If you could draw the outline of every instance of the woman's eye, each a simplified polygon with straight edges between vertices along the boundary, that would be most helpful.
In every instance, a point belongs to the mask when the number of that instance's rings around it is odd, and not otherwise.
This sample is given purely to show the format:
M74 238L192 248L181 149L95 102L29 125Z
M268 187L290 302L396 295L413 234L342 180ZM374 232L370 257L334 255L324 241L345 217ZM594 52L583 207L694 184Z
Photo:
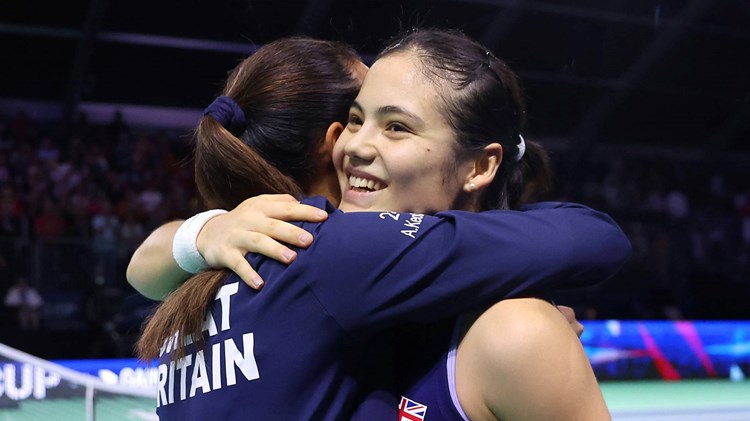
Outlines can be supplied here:
M360 117L356 115L350 115L348 119L348 124L353 125L361 125L362 123L362 121Z
M387 126L387 131L400 132L407 132L409 131L407 127L400 123L392 123Z

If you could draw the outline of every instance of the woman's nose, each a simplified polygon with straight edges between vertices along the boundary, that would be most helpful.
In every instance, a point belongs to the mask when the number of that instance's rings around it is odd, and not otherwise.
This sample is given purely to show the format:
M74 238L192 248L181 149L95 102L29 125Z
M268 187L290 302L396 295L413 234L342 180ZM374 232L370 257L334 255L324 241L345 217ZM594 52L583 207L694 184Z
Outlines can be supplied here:
M344 148L344 152L353 164L361 164L368 163L374 160L377 154L377 149L373 141L373 133L363 127L353 136L347 139Z

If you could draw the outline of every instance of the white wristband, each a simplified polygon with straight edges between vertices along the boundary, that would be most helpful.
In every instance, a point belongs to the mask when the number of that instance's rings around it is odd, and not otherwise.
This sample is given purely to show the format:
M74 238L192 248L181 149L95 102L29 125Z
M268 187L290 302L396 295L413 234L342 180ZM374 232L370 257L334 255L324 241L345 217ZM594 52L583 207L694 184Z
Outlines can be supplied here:
M195 215L183 222L175 233L172 246L172 254L178 266L188 273L195 274L207 269L209 266L197 248L197 238L199 233L208 220L218 215L228 212L222 209L213 209Z

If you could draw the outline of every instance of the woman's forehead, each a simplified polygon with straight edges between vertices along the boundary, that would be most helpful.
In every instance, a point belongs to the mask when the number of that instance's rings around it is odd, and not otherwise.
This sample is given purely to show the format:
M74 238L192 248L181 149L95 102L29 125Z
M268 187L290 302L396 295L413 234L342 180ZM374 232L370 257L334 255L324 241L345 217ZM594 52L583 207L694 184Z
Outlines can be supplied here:
M407 53L400 53L382 58L375 62L367 74L358 99L359 104L380 107L396 105L410 110L415 113L427 114L423 117L428 117L433 113L438 113L438 106L441 102L435 86L423 73L417 58Z

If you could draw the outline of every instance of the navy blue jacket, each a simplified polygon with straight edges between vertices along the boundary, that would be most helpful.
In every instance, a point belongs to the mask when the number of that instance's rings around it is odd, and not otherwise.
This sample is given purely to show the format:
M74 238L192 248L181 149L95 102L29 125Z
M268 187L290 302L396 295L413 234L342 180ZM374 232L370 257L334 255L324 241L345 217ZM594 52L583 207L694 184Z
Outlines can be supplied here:
M539 203L522 211L442 212L435 216L407 213L342 213L320 197L303 201L329 211L329 219L321 224L304 223L300 225L315 236L315 241L288 266L259 255L248 255L248 260L267 282L260 292L250 289L235 275L228 276L206 321L207 344L201 351L190 345L184 358L171 362L171 344L166 344L159 361L158 414L162 420L208 419L225 420L325 420L348 419L357 404L362 369L360 357L368 348L367 339L379 331L408 322L428 322L453 316L503 298L539 291L595 284L613 275L630 255L630 243L617 225L606 215L577 204Z

